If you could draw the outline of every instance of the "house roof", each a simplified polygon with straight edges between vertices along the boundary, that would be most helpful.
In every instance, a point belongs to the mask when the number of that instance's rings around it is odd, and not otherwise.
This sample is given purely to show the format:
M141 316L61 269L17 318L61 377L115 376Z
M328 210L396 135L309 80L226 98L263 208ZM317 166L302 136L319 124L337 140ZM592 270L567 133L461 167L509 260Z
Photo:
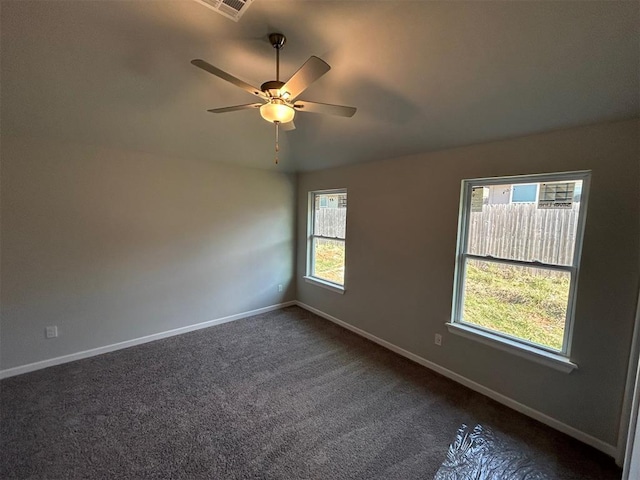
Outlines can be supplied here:
M1 126L3 135L39 138L285 171L305 171L485 142L574 126L639 116L639 2L585 2L289 1L255 0L237 24L194 1L81 1L49 2L25 0L1 2ZM274 51L267 39L269 32L283 32L288 40L281 54L281 74L286 80L311 54L325 59L333 68L300 96L306 100L355 106L359 109L353 119L298 113L295 130L281 134L280 165L274 166L274 129L253 110L216 115L206 109L253 102L251 95L190 65L190 59L201 58L255 86L274 77Z

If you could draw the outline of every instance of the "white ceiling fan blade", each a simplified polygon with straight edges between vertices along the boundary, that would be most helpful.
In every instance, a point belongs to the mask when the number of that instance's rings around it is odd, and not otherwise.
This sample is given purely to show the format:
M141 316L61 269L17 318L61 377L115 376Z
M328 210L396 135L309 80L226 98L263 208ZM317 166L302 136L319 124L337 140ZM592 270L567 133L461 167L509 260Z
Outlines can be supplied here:
M264 98L266 98L265 94L258 88L251 85L216 67L201 59L195 59L190 62L195 66L208 72L241 88L251 94Z
M357 109L353 107L320 103L305 101L296 101L293 105L296 111L305 112L327 114L345 117L351 117L356 113Z
M292 100L302 93L306 88L323 75L329 71L331 67L327 63L315 56L311 56L294 75L290 78L280 90L281 93L288 92L289 96L285 98L289 100Z
M290 131L295 129L296 128L294 123L292 120L291 122L283 123L279 124L279 128L283 130L284 131Z
M234 106L211 109L207 110L208 112L215 113L223 113L236 111L248 109L258 108L262 106L262 103L253 103L251 104L246 104Z

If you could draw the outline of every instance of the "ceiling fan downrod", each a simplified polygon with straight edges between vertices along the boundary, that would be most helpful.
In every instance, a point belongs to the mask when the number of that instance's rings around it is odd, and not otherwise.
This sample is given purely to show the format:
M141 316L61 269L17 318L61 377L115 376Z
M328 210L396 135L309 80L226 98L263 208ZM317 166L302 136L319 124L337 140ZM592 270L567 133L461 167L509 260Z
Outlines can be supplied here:
M286 42L286 38L283 34L279 33L271 33L269 36L269 40L274 49L276 49L276 81L278 82L280 81L279 74L279 56L280 50Z

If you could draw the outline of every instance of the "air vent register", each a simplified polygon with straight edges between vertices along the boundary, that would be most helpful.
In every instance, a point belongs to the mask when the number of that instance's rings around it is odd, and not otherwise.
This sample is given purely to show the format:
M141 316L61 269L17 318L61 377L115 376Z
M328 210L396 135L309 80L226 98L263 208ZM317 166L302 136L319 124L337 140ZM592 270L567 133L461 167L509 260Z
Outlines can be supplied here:
M204 5L226 17L231 19L237 22L248 8L254 0L194 0L197 2Z

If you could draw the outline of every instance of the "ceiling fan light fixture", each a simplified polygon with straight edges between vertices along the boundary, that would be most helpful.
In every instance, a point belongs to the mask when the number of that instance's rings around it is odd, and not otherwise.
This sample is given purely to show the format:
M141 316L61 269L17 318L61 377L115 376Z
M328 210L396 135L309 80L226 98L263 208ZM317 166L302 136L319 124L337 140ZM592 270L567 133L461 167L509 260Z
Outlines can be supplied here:
M295 114L295 109L283 103L277 102L271 102L260 106L260 115L266 120L273 123L277 122L282 123L287 123L293 121Z

